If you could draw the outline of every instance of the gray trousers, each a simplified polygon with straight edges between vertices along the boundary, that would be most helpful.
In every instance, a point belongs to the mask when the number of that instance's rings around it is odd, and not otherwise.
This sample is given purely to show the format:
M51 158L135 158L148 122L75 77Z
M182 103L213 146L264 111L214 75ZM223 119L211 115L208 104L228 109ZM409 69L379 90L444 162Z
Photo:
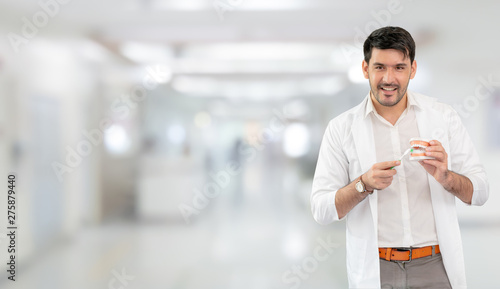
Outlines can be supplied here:
M443 288L452 289L446 272L443 263L441 254L439 253L431 256L415 259L408 263L397 262L380 259L381 288L402 288L406 289L421 288L426 288L439 289Z

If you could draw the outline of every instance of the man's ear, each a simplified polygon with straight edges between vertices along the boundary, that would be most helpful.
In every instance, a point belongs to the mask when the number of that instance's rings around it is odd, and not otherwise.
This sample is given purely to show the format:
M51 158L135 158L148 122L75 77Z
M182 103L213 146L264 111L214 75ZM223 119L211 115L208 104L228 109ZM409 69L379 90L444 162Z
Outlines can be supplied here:
M416 60L414 60L411 66L411 70L410 79L413 79L415 76L417 69L417 64Z
M368 66L369 66L367 62L364 59L362 62L362 69L365 79L369 79L368 70Z

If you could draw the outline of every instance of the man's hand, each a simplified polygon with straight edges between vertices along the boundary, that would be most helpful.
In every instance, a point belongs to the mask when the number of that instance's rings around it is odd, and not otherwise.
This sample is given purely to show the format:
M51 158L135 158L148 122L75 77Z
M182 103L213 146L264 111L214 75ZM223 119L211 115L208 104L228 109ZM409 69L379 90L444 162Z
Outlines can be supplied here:
M392 183L393 177L397 171L390 168L400 165L401 161L389 161L374 164L365 174L361 175L361 178L366 187L366 191L372 191L375 189L381 190L387 187ZM365 199L370 194L366 193L360 194L355 188L355 184L359 178L356 178L353 182L338 190L335 196L335 203L339 219L341 219L359 203Z
M432 140L426 150L426 156L434 157L434 160L423 160L419 162L425 169L432 176L442 185L444 189L450 192L467 204L471 204L473 192L473 185L469 178L448 170L448 156L441 143L436 140Z
M381 190L387 188L392 183L393 177L397 172L391 167L398 166L402 163L399 161L388 161L386 162L382 162L374 164L362 177L363 181L367 187L366 189L370 191L374 189Z
M448 164L448 156L445 150L440 142L436 140L432 140L428 143L431 145L426 148L425 156L434 157L434 160L423 160L419 162L429 174L433 176L436 180L446 188L446 184L448 180L449 175Z

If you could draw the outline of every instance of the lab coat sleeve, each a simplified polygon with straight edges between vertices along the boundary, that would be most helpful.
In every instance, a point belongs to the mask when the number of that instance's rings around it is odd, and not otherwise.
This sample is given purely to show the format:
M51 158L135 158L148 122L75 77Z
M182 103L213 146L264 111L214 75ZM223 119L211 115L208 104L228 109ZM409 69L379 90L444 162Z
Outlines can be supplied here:
M471 205L483 205L487 200L489 196L489 186L486 173L484 168L480 161L478 154L469 135L456 111L450 108L449 116L449 138L450 148L449 159L451 163L451 170L469 178L473 185L473 193Z
M348 160L343 151L342 146L343 139L341 131L342 125L334 119L329 124L324 134L320 148L317 164L312 186L311 201L311 207L313 216L316 221L321 224L328 224L339 219L335 204L335 196L338 190L347 185L349 181L348 170L349 167Z

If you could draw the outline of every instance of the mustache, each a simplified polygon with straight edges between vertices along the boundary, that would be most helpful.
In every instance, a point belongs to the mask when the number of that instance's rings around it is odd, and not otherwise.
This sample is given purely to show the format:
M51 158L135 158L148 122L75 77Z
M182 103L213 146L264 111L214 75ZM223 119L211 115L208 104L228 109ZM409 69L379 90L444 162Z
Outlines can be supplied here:
M379 83L378 88L394 88L394 87L398 89L401 87L397 84L389 84L383 83L385 84L380 84Z

